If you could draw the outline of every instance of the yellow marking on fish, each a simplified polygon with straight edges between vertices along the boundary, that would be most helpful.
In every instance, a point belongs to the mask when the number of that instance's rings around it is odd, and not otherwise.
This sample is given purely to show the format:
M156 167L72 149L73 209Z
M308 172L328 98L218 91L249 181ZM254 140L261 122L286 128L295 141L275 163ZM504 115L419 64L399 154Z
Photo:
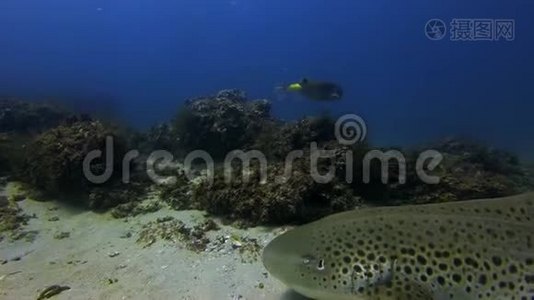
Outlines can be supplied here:
M299 83L292 83L294 84L290 84L287 89L289 91L298 91L302 90L302 85Z
M287 232L273 240L264 250L263 263L271 274L299 293L314 299L403 299L409 300L426 299L506 299L529 300L534 299L534 192L511 197L436 204L392 207L368 208L333 215Z

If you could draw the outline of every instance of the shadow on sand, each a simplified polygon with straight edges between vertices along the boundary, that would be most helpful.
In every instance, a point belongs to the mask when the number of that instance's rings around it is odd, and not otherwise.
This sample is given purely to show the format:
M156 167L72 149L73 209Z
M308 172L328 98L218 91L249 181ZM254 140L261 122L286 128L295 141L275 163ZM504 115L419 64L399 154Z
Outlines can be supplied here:
M292 290L288 290L281 296L280 300L313 300L310 298L308 298Z

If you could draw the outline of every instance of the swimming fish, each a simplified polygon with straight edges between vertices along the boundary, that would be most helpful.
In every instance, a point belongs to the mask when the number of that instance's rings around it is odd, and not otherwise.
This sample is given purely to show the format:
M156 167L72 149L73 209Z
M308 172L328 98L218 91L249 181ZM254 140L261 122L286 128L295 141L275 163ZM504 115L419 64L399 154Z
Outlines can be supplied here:
M267 245L262 255L263 263L269 273L297 292L310 298L335 300L340 299L403 299L407 300L432 299L439 300L462 299L534 300L534 192L510 197L435 204L391 207L367 208L336 214L286 232Z
M338 100L342 98L343 94L343 89L339 85L332 83L328 82L316 81L311 81L307 79L302 79L300 82L291 84L284 89L289 92L297 92L306 97L313 100Z

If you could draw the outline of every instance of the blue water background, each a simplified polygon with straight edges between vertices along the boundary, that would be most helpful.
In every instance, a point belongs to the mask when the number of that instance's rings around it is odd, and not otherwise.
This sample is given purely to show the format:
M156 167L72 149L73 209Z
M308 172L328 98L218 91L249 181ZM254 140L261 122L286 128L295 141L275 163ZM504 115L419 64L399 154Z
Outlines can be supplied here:
M186 98L213 93L223 88L239 88L247 91L251 98L268 98L273 100L273 111L276 116L287 120L328 111L334 114L357 113L367 121L371 141L377 144L400 145L430 141L448 135L463 134L515 151L524 157L534 157L534 2L530 0L518 1L482 1L302 0L179 0L138 1L132 0L76 0L1 0L0 5L0 94L38 99L49 98L60 99L80 109L112 116L141 129L168 119ZM440 18L448 24L453 18L515 19L515 41L453 42L448 39L433 42L425 36L424 24L431 18ZM331 80L341 84L346 92L344 101L336 103L315 103L295 96L281 97L272 91L276 85L297 80L303 77Z

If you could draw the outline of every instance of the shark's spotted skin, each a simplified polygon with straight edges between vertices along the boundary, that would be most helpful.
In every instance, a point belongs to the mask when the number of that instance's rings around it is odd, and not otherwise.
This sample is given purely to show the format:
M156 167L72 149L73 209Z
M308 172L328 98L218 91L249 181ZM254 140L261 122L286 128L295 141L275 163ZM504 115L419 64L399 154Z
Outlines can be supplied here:
M315 299L504 299L534 300L534 193L511 197L440 204L362 209L331 216L288 232L277 238L266 247L263 258L266 268L276 277L298 292Z

